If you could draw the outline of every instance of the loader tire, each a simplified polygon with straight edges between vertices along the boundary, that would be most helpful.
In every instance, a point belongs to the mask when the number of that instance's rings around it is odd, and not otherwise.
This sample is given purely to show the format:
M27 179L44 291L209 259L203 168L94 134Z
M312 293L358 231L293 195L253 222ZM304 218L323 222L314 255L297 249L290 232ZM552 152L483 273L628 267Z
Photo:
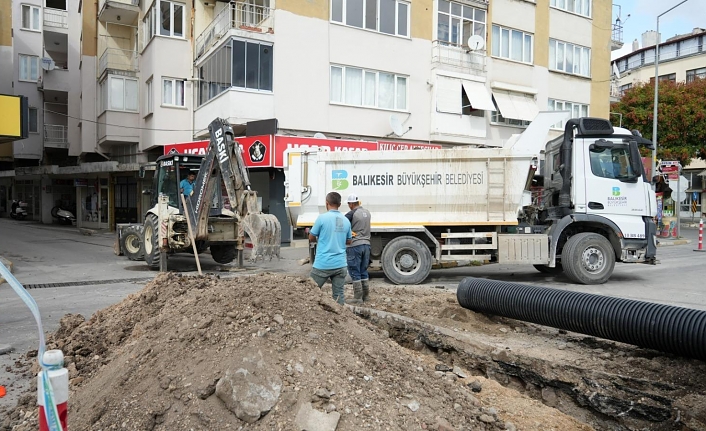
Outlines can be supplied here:
M567 277L576 283L588 285L599 284L603 284L609 279L613 272L616 258L613 248L608 240L600 234L584 232L571 236L566 243L562 251L562 266Z
M230 245L226 244L224 245L211 245L210 247L211 255L214 261L221 264L226 264L230 263L235 259L237 255L237 251L234 245Z
M145 220L143 234L144 239L143 243L144 257L145 261L150 268L158 269L160 265L159 234L159 225L157 217L153 214L148 214Z
M120 239L120 247L126 257L130 260L137 261L144 260L144 251L142 237L144 226L129 226L123 229L121 238Z
M401 236L390 241L383 250L381 259L383 271L388 279L396 284L418 284L425 280L430 273L432 262L432 257L430 249L424 242L417 238L412 236Z

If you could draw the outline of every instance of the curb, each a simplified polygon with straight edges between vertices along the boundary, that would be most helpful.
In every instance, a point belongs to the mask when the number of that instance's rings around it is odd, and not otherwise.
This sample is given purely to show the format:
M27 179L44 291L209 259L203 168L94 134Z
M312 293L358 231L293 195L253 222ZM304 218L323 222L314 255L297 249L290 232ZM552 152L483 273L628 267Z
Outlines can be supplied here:
M687 239L681 240L667 240L661 239L663 240L658 240L660 241L658 245L658 247L674 246L681 245L685 245L693 243L692 242L692 241Z
M11 261L7 259L2 256L0 256L0 262L9 269L9 270L12 274L14 271L14 265ZM5 278L0 277L0 284L2 284L6 282Z
M0 355L4 355L12 352L13 350L14 352L14 347L10 345L4 344L0 344Z

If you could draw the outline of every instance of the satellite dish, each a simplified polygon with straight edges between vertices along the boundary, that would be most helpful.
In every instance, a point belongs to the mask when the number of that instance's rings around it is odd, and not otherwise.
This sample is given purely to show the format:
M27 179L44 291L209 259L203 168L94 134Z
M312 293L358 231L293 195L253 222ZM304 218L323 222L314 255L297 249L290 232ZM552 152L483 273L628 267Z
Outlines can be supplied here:
M327 139L326 135L322 134L324 133L316 132L313 137L315 138L322 139Z
M403 126L401 120L400 122L399 118L394 115L390 115L389 119L389 123L391 128L393 132L396 136L400 137L406 133L406 131Z
M43 70L49 71L54 70L55 66L55 63L51 58L43 57L41 62L41 66Z
M482 36L478 35L474 35L469 38L467 42L469 49L473 51L480 50L484 49L485 45L485 42Z
M613 63L612 67L613 69L613 73L619 81L620 77L620 73L616 64L617 63Z

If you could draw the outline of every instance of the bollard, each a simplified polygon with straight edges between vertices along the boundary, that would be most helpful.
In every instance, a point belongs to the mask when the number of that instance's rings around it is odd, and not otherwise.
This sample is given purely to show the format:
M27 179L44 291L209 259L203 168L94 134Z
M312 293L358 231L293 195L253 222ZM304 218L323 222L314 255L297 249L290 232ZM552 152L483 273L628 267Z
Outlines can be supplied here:
M47 423L45 408L45 394L43 382L43 373L47 372L54 397L54 401L56 405L55 413L58 417L61 427L61 431L68 431L67 425L69 386L69 381L68 370L63 367L64 361L64 357L61 350L49 350L44 353L42 360L47 367L45 371L40 371L37 378L37 383L38 397L37 401L39 408L39 431L50 431L51 427Z
M703 219L700 219L699 227L698 244L697 249L693 250L695 251L702 252L704 251L703 246Z

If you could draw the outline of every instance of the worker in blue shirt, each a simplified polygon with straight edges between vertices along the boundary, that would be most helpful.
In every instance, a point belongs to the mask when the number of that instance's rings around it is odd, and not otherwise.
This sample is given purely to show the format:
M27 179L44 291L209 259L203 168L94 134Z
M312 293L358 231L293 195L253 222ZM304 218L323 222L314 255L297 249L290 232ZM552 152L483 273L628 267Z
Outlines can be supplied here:
M180 183L180 190L183 195L187 197L191 196L193 194L194 182L197 175L192 171L188 173L187 178L182 180Z
M347 264L346 245L351 243L352 234L350 221L338 210L341 204L341 195L336 192L331 192L326 195L326 206L327 212L318 216L310 232L309 237L310 242L316 242L317 246L315 258L310 275L320 288L327 280L331 278L333 299L342 305L345 303L344 292L345 278L347 274Z

